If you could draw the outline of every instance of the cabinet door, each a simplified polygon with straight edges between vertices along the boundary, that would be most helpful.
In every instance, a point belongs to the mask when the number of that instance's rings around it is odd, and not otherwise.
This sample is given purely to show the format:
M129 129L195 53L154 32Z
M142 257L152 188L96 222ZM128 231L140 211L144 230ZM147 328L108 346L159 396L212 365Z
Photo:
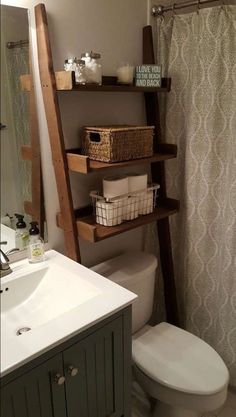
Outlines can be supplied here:
M123 392L123 343L122 318L118 318L78 343L74 345L63 353L66 379L66 393L68 417L122 417L124 408L123 401L124 397Z
M62 355L60 354L51 359L8 384L1 389L1 417L66 417L65 392L65 388L64 384L60 385L55 380L56 373L57 374L63 375L63 368ZM63 379L58 382L63 382Z

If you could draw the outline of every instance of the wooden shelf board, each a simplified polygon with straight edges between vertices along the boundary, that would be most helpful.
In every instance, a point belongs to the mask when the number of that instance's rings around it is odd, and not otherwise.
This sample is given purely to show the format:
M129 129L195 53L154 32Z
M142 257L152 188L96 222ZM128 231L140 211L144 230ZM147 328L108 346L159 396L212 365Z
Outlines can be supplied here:
M160 153L159 152L151 157L119 162L115 163L108 163L97 161L91 160L86 156L81 154L81 149L67 150L67 158L68 166L69 170L85 174L96 171L122 167L134 165L144 164L148 164L162 161L175 158L177 155L177 146L170 144L159 144Z
M96 223L95 216L91 214L83 217L77 217L76 221L78 236L83 239L94 243L108 238L122 233L133 229L165 218L178 212L179 210L179 201L174 199L168 198L158 203L159 205L152 214L141 216L134 220L125 222L117 226L107 227ZM57 223L59 227L63 228L63 221L60 212L57 216ZM81 213L83 211L79 210L77 211Z
M148 93L169 92L171 89L171 78L162 78L162 82L161 87L138 87L134 85L125 85L117 83L117 78L113 76L102 76L102 85L92 84L81 85L75 83L75 77L74 72L66 71L55 71L56 88L58 92L64 91L99 92L133 92L142 93L140 92ZM21 90L27 92L31 91L32 84L32 80L30 74L25 74L20 76L20 80ZM48 87L42 83L42 88Z
M167 92L169 91L167 87L137 87L133 85L102 85L88 84L86 85L78 85L74 86L71 90L57 90L60 91L71 91L92 92L134 92L139 93L143 92L150 93L154 93Z
M117 78L113 76L102 76L102 85L92 84L81 85L75 83L74 72L60 71L55 73L56 79L57 91L76 91L107 92L141 92L150 93L165 92L169 92L171 87L171 78L162 78L161 87L138 87L134 85L125 85L117 83Z

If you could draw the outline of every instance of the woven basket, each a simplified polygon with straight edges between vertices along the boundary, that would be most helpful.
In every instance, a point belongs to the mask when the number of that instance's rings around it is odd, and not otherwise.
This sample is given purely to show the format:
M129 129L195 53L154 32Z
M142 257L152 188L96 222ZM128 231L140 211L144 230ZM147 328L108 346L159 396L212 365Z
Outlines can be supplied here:
M83 131L82 152L85 155L89 156L89 159L106 162L117 162L153 156L153 136L154 126L122 126L107 126L85 127Z

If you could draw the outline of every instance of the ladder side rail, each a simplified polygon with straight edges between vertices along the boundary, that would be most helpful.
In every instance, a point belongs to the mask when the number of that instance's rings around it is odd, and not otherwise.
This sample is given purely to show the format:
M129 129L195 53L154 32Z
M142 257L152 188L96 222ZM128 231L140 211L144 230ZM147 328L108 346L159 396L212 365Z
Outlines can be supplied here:
M45 5L39 4L35 7L36 29L40 77L48 128L55 174L61 213L63 218L63 225L66 251L66 255L77 262L81 261L74 210L66 155L60 110L57 96L55 75L53 67L53 63Z

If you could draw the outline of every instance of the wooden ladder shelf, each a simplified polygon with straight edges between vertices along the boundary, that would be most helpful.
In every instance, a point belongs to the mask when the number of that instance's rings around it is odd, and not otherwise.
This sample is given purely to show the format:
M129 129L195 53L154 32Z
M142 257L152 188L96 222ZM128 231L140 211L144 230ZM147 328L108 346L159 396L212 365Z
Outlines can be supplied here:
M45 6L39 3L35 8L37 39L40 76L47 121L60 206L60 212L57 217L57 223L64 231L66 252L67 256L80 263L81 261L78 236L91 242L96 242L152 222L156 220L160 247L160 257L164 282L165 300L168 321L174 324L178 324L178 316L170 234L168 217L179 210L179 201L167 197L166 190L164 160L176 158L177 150L176 146L162 143L160 127L158 98L158 94L170 91L171 79L162 79L162 85L158 88L147 88L131 86L119 86L115 84L114 77L103 77L103 82L101 86L92 85L76 86L73 74L62 71L54 73L53 64ZM154 157L139 160L108 164L91 160L87 157L81 154L79 149L70 150L66 151L64 141L58 97L59 91L75 91L122 92L143 93L145 100L147 124L155 126L154 149ZM113 227L106 227L96 223L90 207L82 208L75 210L73 206L71 187L69 177L69 170L85 174L99 170L106 170L110 168L127 166L135 164L151 164L151 169L153 182L159 183L161 187L160 196L160 203L153 213ZM143 28L143 64L155 64L151 25Z

